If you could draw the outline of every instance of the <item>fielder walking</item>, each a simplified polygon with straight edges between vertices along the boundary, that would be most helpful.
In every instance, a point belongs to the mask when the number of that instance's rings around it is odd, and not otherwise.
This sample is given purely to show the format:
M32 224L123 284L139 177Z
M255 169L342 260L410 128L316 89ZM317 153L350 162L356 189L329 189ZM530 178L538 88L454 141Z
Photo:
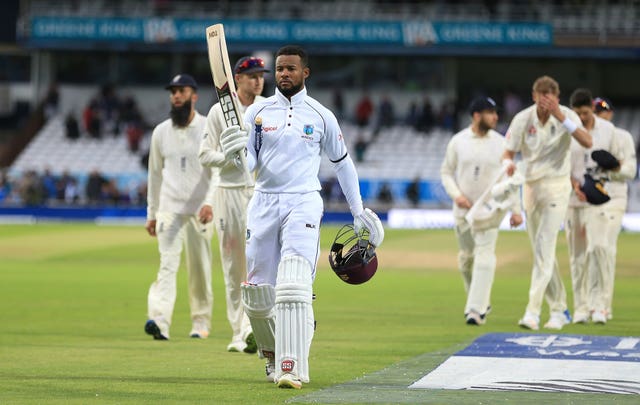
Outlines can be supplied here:
M247 205L253 193L254 182L246 178L243 171L225 156L220 145L220 134L227 127L220 103L216 103L210 110L207 116L204 136L200 146L199 158L202 165L213 168L211 181L217 186L214 193L214 222L218 236L220 253L225 284L227 312L227 318L232 329L232 338L226 349L231 352L255 353L257 349L249 320L245 313L242 303L241 286L246 279L246 261L245 250ZM249 105L264 99L261 95L264 85L264 72L268 72L263 59L255 57L246 56L239 59L233 68L240 110L243 114Z
M570 176L570 155L569 150L572 137L583 146L589 148L592 143L591 137L581 126L580 120L573 110L559 104L560 85L550 76L542 76L534 82L532 90L533 105L519 112L513 119L506 134L506 146L503 156L503 162L510 176L515 170L514 157L519 151L526 166L524 175L523 200L527 222L527 229L533 252L533 265L529 295L529 300L524 316L518 321L521 327L538 331L543 298L546 298L550 308L550 319L543 327L553 329L560 329L570 321L566 300L566 293L559 271L555 253L558 233L565 218L571 189Z
M319 241L323 202L319 192L321 188L318 175L322 151L326 154L333 164L338 179L353 214L356 231L369 230L369 242L378 247L385 234L380 221L370 209L363 209L357 173L348 152L338 123L333 113L309 96L305 87L305 80L310 73L306 51L297 46L286 46L277 51L275 67L276 90L274 95L249 107L244 118L248 134L237 126L226 129L221 135L221 145L226 156L230 156L247 147L247 162L251 171L256 171L256 182L254 194L249 204L246 247L248 278L242 289L243 302L255 335L260 357L267 359L267 380L275 382L279 388L301 388L302 383L309 382L309 352L314 330L314 319L312 307L312 288L319 252Z
M586 148L573 141L571 145L571 182L573 190L570 197L565 228L569 252L574 304L573 323L587 323L590 317L594 323L606 323L606 295L605 290L609 285L610 268L609 247L607 230L611 220L607 204L597 205L590 203L584 191L586 176L608 185L609 171L602 169L592 157L592 151L606 151L615 156L619 156L618 145L615 139L615 128L611 123L595 116L592 95L588 89L576 89L570 97L570 105L579 117L583 126L591 135L593 142L591 148Z
M472 205L477 202L487 189L493 186L502 173L501 154L504 149L504 137L495 130L498 120L495 101L487 97L481 97L473 100L470 106L472 121L471 125L453 136L448 145L445 157L441 167L441 178L445 189L453 202L453 212L455 219L454 229L459 246L458 261L459 270L462 276L467 297L464 313L467 325L481 325L485 323L487 314L490 309L490 299L496 264L495 248L498 236L498 227L501 219L473 227L465 217ZM511 206L512 214L510 221L512 226L521 225L519 194Z
M157 340L168 340L176 294L176 278L184 245L185 251L192 324L191 338L207 338L210 330L213 297L211 286L211 239L213 234L212 217L212 197L211 170L203 167L198 160L198 152L206 119L194 109L198 98L196 81L185 73L174 77L166 88L170 91L171 117L155 127L152 134L148 168L148 201L146 229L150 236L157 236L160 255L160 268L155 282L151 285L148 295L148 320L145 325L145 331Z
M628 194L628 181L633 180L637 174L637 159L633 136L626 129L615 127L615 138L618 145L619 169L610 172L607 188L610 198L603 208L607 210L608 221L606 228L608 246L607 251L609 255L609 283L605 290L606 316L608 320L613 318L612 304L615 281L617 242L621 227L622 219L627 208ZM611 122L615 111L610 101L599 97L594 100L595 113L601 118Z

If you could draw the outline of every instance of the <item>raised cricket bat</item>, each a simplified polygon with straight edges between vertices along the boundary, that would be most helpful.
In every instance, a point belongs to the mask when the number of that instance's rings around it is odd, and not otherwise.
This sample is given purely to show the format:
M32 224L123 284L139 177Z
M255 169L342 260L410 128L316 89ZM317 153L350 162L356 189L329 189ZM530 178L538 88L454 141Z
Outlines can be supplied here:
M231 68L226 43L223 24L215 24L206 28L206 35L209 61L215 89L221 106L227 127L237 125L243 128L243 120L236 91L234 80L234 74ZM238 155L244 168L245 179L248 186L253 183L253 176L249 171L244 152L239 152Z

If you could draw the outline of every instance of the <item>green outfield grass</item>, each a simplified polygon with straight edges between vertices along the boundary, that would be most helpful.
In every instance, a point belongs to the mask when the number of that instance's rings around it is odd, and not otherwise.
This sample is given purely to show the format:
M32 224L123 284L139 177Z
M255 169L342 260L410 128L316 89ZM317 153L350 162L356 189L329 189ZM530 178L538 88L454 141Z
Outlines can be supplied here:
M147 289L156 276L158 261L156 240L147 236L142 226L98 226L90 224L0 225L0 404L48 403L61 404L119 403L259 404L280 403L315 391L376 374L380 370L405 363L427 353L449 353L486 332L520 332L516 324L526 305L531 265L530 247L525 232L501 232L498 244L498 264L492 299L493 311L486 326L468 327L463 319L464 289L456 267L456 245L452 230L388 230L384 244L379 251L379 271L369 283L358 286L345 285L329 269L326 256L337 227L323 227L322 255L314 288L317 297L314 307L318 324L311 352L311 382L300 391L279 390L264 380L264 362L255 356L225 352L231 333L225 317L224 292L217 251L214 260L214 314L212 335L207 341L187 338L190 329L185 270L179 272L178 298L169 342L154 341L144 333ZM569 325L562 332L614 336L640 336L640 260L638 256L640 234L621 234L619 245L614 319L605 326ZM463 392L425 392L420 403L594 403L631 401L629 396ZM571 302L566 243L561 233L558 256ZM375 399L364 395L361 400L350 397L349 402L373 403ZM342 402L339 396L325 402ZM387 398L383 403L403 402ZM542 321L548 318L545 306Z

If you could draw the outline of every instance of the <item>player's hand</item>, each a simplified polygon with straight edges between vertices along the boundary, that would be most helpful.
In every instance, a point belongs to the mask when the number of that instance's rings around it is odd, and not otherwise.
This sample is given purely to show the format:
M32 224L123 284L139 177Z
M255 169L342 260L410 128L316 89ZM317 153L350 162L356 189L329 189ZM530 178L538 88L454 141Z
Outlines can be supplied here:
M204 205L200 210L198 216L199 220L202 224L206 224L212 221L213 217L213 210L211 206L209 205Z
M456 197L454 201L457 206L461 208L470 209L472 206L471 202L463 195L459 195L461 196Z
M502 165L504 169L507 176L511 176L515 173L516 167L515 162L511 159L505 159L502 161Z
M147 220L145 226L145 228L150 236L155 237L156 235L156 222L158 222L154 219L155 220Z
M376 247L380 246L384 239L384 229L379 218L372 210L365 208L363 212L354 218L354 230L359 236L365 228L369 233L369 242Z
M248 134L246 130L241 130L239 126L235 125L227 128L220 134L220 145L227 160L234 160L238 152L242 151L246 147L248 140Z
M510 226L514 228L517 227L522 224L523 220L522 215L513 213L511 216L510 221Z
M538 106L544 110L549 112L553 116L557 119L562 122L566 118L562 112L559 105L559 100L557 96L549 93L545 93L540 96L537 101Z

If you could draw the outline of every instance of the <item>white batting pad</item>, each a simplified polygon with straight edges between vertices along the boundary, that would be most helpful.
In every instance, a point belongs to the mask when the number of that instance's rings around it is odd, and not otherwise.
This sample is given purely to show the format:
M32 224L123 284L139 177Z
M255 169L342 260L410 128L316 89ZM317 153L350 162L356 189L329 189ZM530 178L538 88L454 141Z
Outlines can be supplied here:
M384 239L384 229L378 216L373 211L366 207L363 212L354 219L354 229L359 235L363 227L369 231L369 242L376 247L380 246Z
M268 284L255 285L243 283L241 287L242 295L242 299L245 311L250 321L254 335L258 348L259 358L275 359L275 314L273 310L275 303L275 299L276 295L274 287Z
M276 318L276 380L285 373L290 373L297 377L303 382L309 382L309 352L314 330L314 319L312 307L312 269L310 263L304 258L300 256L287 256L282 259L279 265L276 286L276 302L275 306Z

